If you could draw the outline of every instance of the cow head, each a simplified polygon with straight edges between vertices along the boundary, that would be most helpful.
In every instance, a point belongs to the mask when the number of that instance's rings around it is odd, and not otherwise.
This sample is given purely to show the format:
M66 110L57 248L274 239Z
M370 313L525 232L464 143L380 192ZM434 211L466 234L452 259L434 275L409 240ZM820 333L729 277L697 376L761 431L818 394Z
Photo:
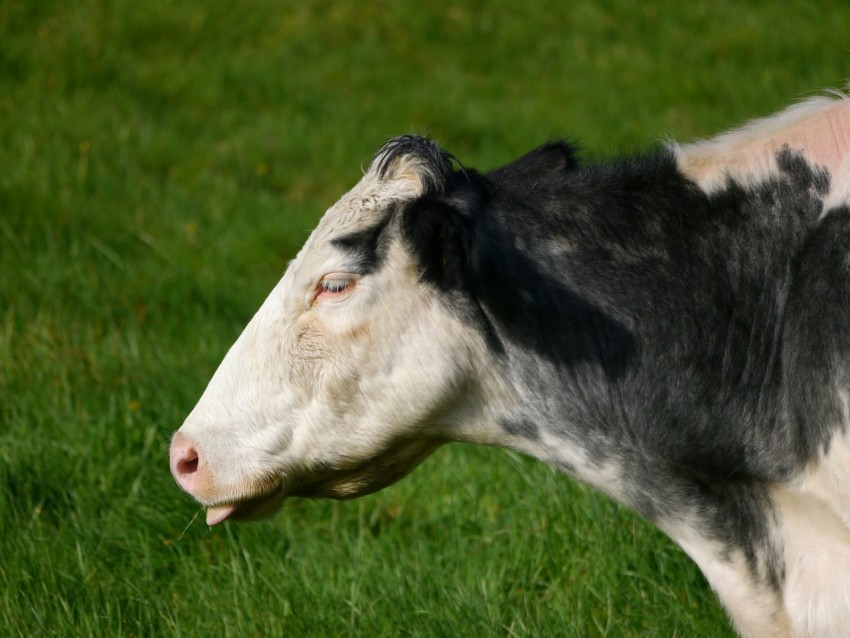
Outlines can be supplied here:
M493 415L510 394L500 386L485 314L470 293L467 280L475 270L474 219L488 198L488 183L522 181L550 170L560 171L573 166L572 151L565 145L551 144L488 176L453 169L452 158L427 139L406 136L391 140L377 153L363 179L327 212L294 261L226 356L194 410L171 441L171 470L180 486L208 508L207 522L213 524L233 514L244 519L273 513L287 495L349 498L372 492L399 480L446 440L498 443L490 432Z

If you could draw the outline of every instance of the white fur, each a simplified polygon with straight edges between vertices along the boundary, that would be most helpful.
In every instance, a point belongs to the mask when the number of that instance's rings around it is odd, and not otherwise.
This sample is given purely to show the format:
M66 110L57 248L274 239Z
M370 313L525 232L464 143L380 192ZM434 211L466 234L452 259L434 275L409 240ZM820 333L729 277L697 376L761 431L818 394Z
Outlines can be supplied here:
M841 519L850 530L850 432L836 432L830 441L828 450L823 454L802 473L795 483L796 488L802 493L820 501L832 511L833 515ZM839 390L837 393L841 400L844 424L850 424L850 399L846 390Z
M789 638L793 635L781 602L769 586L752 578L745 558L740 551L733 551L729 556L726 548L700 534L695 520L664 521L659 525L697 564L725 607L737 631L743 638Z
M727 610L738 632L745 638L841 638L848 635L850 624L850 530L833 509L818 494L796 487L778 484L769 493L774 510L770 532L770 544L780 552L784 568L781 597L765 578L766 556L759 556L759 568L755 577L741 551L732 551L701 535L696 520L663 521L660 526L696 562Z
M834 175L830 192L824 203L824 212L828 213L829 210L842 206L846 207L850 206L850 154L848 154L841 163Z
M779 487L773 492L773 501L777 505L785 563L784 604L793 638L844 638L850 633L850 531L832 508L823 502L818 494Z

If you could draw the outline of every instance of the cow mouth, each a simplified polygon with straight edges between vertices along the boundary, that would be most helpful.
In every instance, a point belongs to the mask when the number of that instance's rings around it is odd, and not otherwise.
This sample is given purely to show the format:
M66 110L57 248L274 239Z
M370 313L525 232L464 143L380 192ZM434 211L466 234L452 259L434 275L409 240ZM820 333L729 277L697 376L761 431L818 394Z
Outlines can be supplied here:
M228 519L243 520L256 520L270 516L280 509L286 496L281 486L277 485L274 489L265 489L253 496L214 504L207 507L206 522L208 526L214 526Z

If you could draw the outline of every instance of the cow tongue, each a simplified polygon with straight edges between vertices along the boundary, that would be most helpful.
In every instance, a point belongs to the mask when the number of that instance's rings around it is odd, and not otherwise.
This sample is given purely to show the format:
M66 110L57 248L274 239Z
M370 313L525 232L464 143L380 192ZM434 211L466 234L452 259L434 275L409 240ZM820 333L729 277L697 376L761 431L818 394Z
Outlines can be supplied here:
M206 514L206 522L208 526L213 526L226 520L235 510L235 505L225 505L209 507Z

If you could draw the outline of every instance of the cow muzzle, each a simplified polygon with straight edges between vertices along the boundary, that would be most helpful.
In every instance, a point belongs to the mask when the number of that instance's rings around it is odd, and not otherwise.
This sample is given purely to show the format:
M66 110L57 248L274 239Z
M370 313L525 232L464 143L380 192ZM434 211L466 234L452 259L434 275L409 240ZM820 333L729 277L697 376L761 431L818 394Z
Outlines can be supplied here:
M207 508L206 523L212 526L232 517L242 519L263 518L278 510L284 498L281 488L281 482L267 477L256 480L242 480L239 485L228 488L223 488L217 485L210 466L200 445L189 436L178 431L173 438L170 450L170 470L177 484L186 492Z

